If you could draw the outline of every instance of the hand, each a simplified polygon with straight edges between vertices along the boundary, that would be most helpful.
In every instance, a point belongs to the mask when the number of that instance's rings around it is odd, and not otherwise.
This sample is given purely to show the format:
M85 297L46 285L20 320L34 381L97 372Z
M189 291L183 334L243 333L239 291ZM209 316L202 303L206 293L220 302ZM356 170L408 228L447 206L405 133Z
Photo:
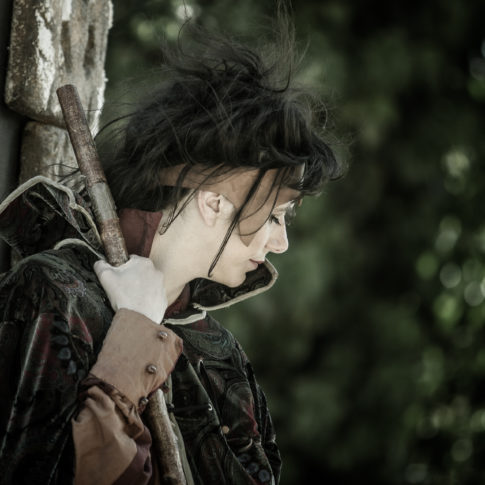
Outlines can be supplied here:
M115 267L103 260L97 261L94 265L95 272L108 297L114 311L123 308L135 311L144 315L157 323L161 323L167 307L167 298L164 283L163 273L156 268L150 259L135 255L131 255L129 260L122 265Z

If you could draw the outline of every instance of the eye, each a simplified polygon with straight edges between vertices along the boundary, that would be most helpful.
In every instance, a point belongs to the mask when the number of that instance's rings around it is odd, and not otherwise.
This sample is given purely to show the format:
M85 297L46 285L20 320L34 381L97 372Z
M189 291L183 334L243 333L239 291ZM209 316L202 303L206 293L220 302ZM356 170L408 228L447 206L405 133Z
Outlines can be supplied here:
M271 214L271 216L269 218L270 222L277 224L279 225L277 226L281 226L281 222L278 218L278 217L273 214Z
M293 204L287 208L285 212L279 212L271 214L269 218L270 223L274 223L280 226L284 225L289 226L296 215L295 204Z
M280 217L285 217L283 216L279 216L279 217L273 214L272 214L269 219L271 223L274 223L281 226L282 225L282 221L281 221Z

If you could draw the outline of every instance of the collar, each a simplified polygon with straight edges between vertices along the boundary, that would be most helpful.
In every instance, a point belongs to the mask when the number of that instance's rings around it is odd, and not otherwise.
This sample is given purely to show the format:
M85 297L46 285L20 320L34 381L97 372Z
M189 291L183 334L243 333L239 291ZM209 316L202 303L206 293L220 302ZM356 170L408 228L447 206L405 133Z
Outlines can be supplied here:
M163 323L178 324L188 324L205 318L206 312L226 308L240 302L248 299L266 291L272 287L277 279L278 273L272 264L267 260L254 271L248 273L243 284L235 288L231 288L216 282L202 278L194 280L187 285L175 302L170 305L166 312Z
M184 288L179 296L167 309L165 313L165 318L175 317L181 313L187 310L188 306L189 306L191 294L190 290L190 286L188 283Z

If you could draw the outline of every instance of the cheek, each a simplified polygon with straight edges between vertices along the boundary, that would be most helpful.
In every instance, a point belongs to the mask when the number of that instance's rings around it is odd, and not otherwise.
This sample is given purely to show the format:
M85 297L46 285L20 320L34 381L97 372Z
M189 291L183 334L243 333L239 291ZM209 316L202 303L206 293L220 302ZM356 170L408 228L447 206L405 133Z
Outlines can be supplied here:
M231 286L236 286L242 283L246 277L246 273L254 269L249 259L264 257L266 255L265 246L270 230L266 223L254 236L248 247L244 244L239 236L235 234L231 236L219 260L214 269L213 278L224 284Z
M231 250L227 252L225 260L225 265L226 269L230 268L232 265L234 268L239 267L250 259L250 254L248 250L249 248L240 243L240 244L234 246L230 248L227 248Z
M237 264L237 262L245 259L250 257L252 244L248 246L244 244L239 236L234 234L229 240L222 254L222 257L226 256L226 260L230 265L230 263Z
M254 236L250 244L246 248L247 251L254 256L259 255L265 247L270 235L271 230L268 222L263 226L259 230Z

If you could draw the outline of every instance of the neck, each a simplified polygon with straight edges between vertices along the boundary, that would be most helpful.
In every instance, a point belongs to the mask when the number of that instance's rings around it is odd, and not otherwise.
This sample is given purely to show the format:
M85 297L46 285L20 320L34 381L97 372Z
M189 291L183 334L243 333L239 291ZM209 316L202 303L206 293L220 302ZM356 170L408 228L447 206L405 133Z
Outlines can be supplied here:
M170 306L179 296L182 292L187 283L188 283L194 278L183 277L174 265L166 264L158 267L164 275L164 279L167 298L168 306Z
M199 270L201 262L194 259L201 254L196 247L196 239L189 234L184 230L184 226L179 215L162 235L156 232L152 245L149 258L153 261L156 268L163 272L168 305L172 304L178 297L187 283L201 275Z

